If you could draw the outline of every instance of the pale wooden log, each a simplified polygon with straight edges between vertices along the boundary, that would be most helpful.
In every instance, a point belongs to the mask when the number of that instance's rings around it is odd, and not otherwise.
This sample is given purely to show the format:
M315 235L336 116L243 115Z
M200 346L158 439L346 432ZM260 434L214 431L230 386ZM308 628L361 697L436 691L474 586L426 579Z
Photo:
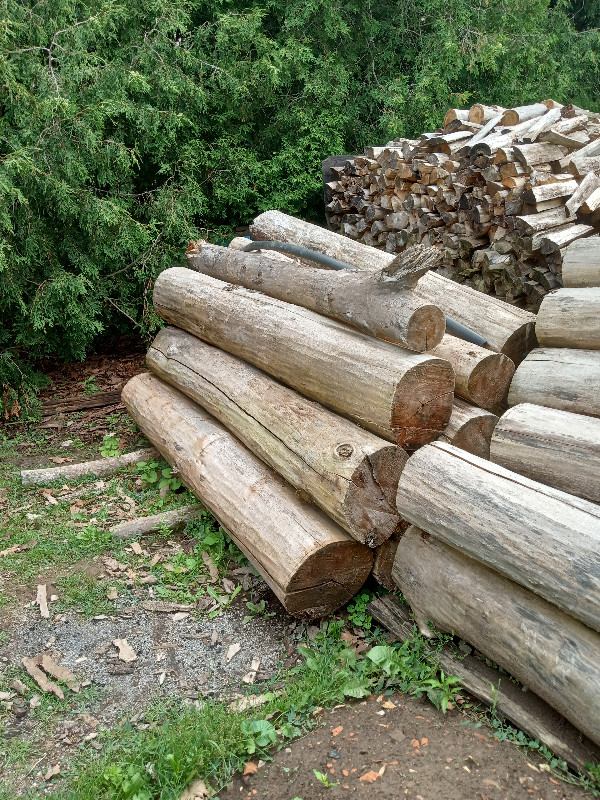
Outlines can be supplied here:
M400 515L464 553L528 588L596 630L600 629L600 509L597 505L524 477L444 443L436 442L421 449L410 458L399 480L397 504Z
M535 346L533 327L535 315L491 297L436 273L428 272L420 279L414 291L424 300L437 306L448 316L484 336L490 348L503 353L517 363ZM255 219L251 229L252 237L257 240L267 239L294 242L347 262L361 269L383 270L393 261L393 256L335 233L276 211L267 211Z
M531 691L524 692L521 686L507 679L506 675L474 655L467 655L451 643L447 643L440 649L432 644L430 654L439 664L445 674L460 677L462 688L493 709L495 716L508 720L534 740L538 739L572 768L582 774L587 773L586 765L600 763L600 747L584 736L569 722L536 694ZM415 622L407 605L389 595L374 598L368 605L368 611L375 621L387 629L401 643L413 635Z
M188 253L186 259L189 267L220 280L237 284L350 324L360 330L373 336L395 342L411 350L423 352L441 341L445 330L445 316L439 308L427 303L410 291L420 276L430 268L441 265L443 253L437 248L428 248L418 245L398 255L386 269L377 272L332 270L300 266L297 262L275 258L264 258L261 254L246 253L198 242L197 252Z
M583 177L591 172L596 172L600 171L600 156L590 157L579 156L579 152L577 154L570 158L567 167L568 171L577 177Z
M108 532L120 539L130 539L157 532L161 530L167 530L171 532L177 531L183 528L192 520L197 518L200 510L199 506L187 505L166 512L119 523L109 528Z
M469 109L449 109L446 113L443 120L443 126L444 128L452 122L456 120L467 121L469 117Z
M566 288L558 289L547 295L542 302L536 319L536 335L541 347L572 348L588 350L600 350L600 287L591 288Z
M440 344L430 350L430 354L448 361L452 364L455 374L455 394L485 409L497 408L506 398L515 367L511 359L501 353L495 353L459 338L446 334Z
M600 156L600 139L594 139L588 143L577 152L577 158L592 158Z
M600 178L595 173L591 172L586 175L565 205L567 215L572 216L578 211L587 199L596 189L600 188Z
M433 637L428 620L440 631L453 633L471 644L492 661L505 669L547 702L596 744L600 743L600 662L600 635L530 591L411 525L400 541L392 573L404 596L411 606L419 629L424 636Z
M58 480L65 482L77 480L88 475L94 475L98 477L104 477L113 474L126 467L139 462L157 457L157 451L153 448L145 448L119 456L103 458L98 460L78 463L55 467L21 471L21 477L22 485L45 484Z
M568 221L564 207L557 208L535 214L514 217L514 224L519 233L526 235L532 235L538 232L544 231L564 224Z
M546 143L537 143L533 144L515 144L513 148L516 158L523 164L530 167L538 164L547 163L554 161L558 161L564 157L567 151L559 146Z
M550 110L538 117L535 121L527 130L525 136L526 140L533 142L543 133L547 131L556 123L561 119L561 112L560 108L551 108Z
M225 428L189 399L150 373L132 378L123 390L123 400L136 422L199 500L215 515L237 545L252 562L288 611L296 616L312 618L326 615L347 602L362 585L372 566L372 555L370 549L353 540L316 507L301 500L294 489L238 442Z
M502 125L509 126L514 126L542 115L546 116L548 113L548 108L541 102L536 104L528 105L505 110L502 117ZM560 117L560 110L559 115L554 121L555 123Z
M451 414L454 374L449 363L428 355L413 352L373 338L313 312L238 286L234 286L185 268L172 268L162 272L156 280L153 299L156 311L167 321L253 364L306 395L334 409L387 439L411 448L433 439L445 428Z
M489 106L481 104L476 104L471 107L468 116L468 121L483 125L491 119L499 114L503 114L505 110L503 107L495 105Z
M551 231L544 235L540 235L540 244L539 248L542 254L547 255L555 252L566 246L576 240L586 236L594 232L593 226L582 224L576 224Z
M562 275L563 287L568 288L600 287L600 237L596 236L588 238L577 240L572 243L566 248L562 265Z
M449 443L472 454L488 460L490 456L490 442L493 430L499 418L493 413L486 411L460 399L456 398L454 402L452 414L448 425L438 441Z
M527 203L538 203L567 197L571 195L577 190L578 186L577 181L573 180L549 183L533 186L522 193L523 200Z
M393 566L399 542L404 532L409 526L408 522L403 521L398 530L387 540L373 550L374 559L373 562L372 575L379 584L390 591L395 592L398 588L392 576Z
M543 141L563 147L570 151L580 150L586 143L587 137L584 133L580 138L580 135L575 133L570 136L559 133L553 130L549 130L540 137Z
M600 188L596 188L586 199L581 206L581 212L584 214L590 214L596 211L600 206Z
M532 351L516 370L508 395L508 405L512 406L526 402L595 417L600 417L600 393L598 389L600 382L600 352L592 350L588 351L574 349L540 348Z
M508 410L500 419L495 428L491 441L490 457L493 462L532 479L596 503L600 503L600 419L530 404L524 402Z
M153 372L200 404L254 453L295 487L305 493L354 538L374 548L395 532L400 520L395 507L395 497L400 473L407 459L404 451L302 396L243 361L175 328L166 328L159 333L148 351L147 365Z

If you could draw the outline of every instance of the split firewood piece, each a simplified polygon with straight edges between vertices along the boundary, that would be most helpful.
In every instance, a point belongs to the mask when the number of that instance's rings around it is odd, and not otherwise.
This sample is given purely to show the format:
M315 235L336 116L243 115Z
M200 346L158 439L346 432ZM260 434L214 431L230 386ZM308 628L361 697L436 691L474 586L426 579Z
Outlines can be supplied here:
M580 151L579 151L568 159L568 171L577 177L581 178L592 172L596 172L600 171L600 156L588 157L580 155Z
M455 398L452 415L446 429L438 441L446 442L481 458L490 459L490 440L498 418L495 414L473 405L458 398Z
M567 153L566 149L559 146L548 143L536 143L532 144L513 144L513 150L516 157L523 165L530 167L540 164L547 164L554 161L560 161Z
M444 429L450 417L454 383L454 373L449 363L438 358L404 349L378 340L310 311L241 287L237 287L185 268L171 268L162 272L156 280L153 297L155 310L167 321L251 363L306 395L330 407L396 444L410 448L432 440Z
M485 337L490 348L506 355L516 364L520 362L525 355L535 344L533 329L535 315L468 287L436 273L428 272L419 281L414 291L424 300L442 309L443 313ZM360 269L382 270L393 261L394 256L338 234L276 211L267 211L256 218L251 226L251 233L254 239L263 240L267 239L293 242L310 248L352 264Z
M596 630L600 630L600 509L597 505L536 482L446 444L436 442L422 448L410 458L400 478L397 502L399 512L403 518L431 533L468 556L511 578Z
M600 352L596 350L589 350L554 348L540 348L532 351L516 370L508 395L508 405L512 406L526 402L595 417L600 417Z
M511 359L501 353L496 353L462 339L446 334L438 346L429 351L433 355L448 360L452 365L455 372L455 394L464 399L470 401L481 408L488 409L497 408L506 398L515 367Z
M593 226L582 224L574 224L555 229L544 234L538 234L536 241L539 236L539 249L543 255L548 255L556 252L576 240L589 235L594 232Z
M600 287L600 237L595 236L587 238L576 240L567 247L563 256L562 273L563 287L571 288ZM600 178L597 183L600 187Z
M565 205L566 211L569 216L575 215L576 213L586 201L590 195L594 193L600 186L600 178L595 173L591 172L582 180Z
M561 119L561 108L554 108L539 116L527 130L525 134L525 139L533 143L540 135L548 130Z
M121 456L104 458L100 460L67 465L58 467L21 471L22 485L43 484L57 480L61 480L66 482L75 480L90 474L102 477L112 474L129 465L156 457L157 453L153 448L145 448Z
M523 200L527 203L538 203L551 200L559 199L571 196L577 190L578 186L576 181L572 179L571 180L549 183L533 186L522 193Z
M453 633L471 644L485 656L506 670L546 701L594 742L600 744L600 704L589 700L600 695L600 637L598 633L532 592L430 535L411 526L400 541L394 566L394 578L412 608L421 633L430 638L432 634L428 620L440 631Z
M491 441L490 457L493 462L532 479L600 504L600 419L530 404L524 403L513 407L501 417L494 431Z
M569 221L567 218L564 205L556 208L534 214L514 217L514 227L523 235L530 235L562 225Z
M27 672L34 681L35 681L42 691L52 693L60 699L64 700L64 692L58 685L48 679L37 663L38 659L41 661L41 657L39 656L34 659L25 657L22 659L22 663Z
M167 529L171 532L179 531L192 520L197 518L200 510L198 505L187 505L173 510L117 524L107 530L114 536L121 539L128 539Z
M56 663L48 654L43 654L41 661L41 665L45 672L60 681L66 684L70 690L76 693L80 692L80 686L74 674L67 669Z
M536 335L541 347L556 348L572 348L588 350L600 350L600 287L590 288L563 288L547 294L542 301L536 320Z
M118 656L121 661L128 663L137 660L137 656L134 650L125 638L121 639L117 639L113 640L113 645L119 650Z
M289 612L299 617L314 618L331 613L352 598L369 574L372 564L371 550L351 538L314 506L303 501L292 487L252 454L212 417L181 393L151 374L143 374L131 379L123 391L123 400L139 427L157 446L188 487L214 514L238 546L255 566Z
M41 617L48 619L50 615L48 609L47 598L47 589L46 584L42 584L37 586L37 592L36 603L39 607Z
M187 263L189 267L217 279L260 291L267 295L345 322L370 335L395 342L409 349L422 352L441 340L445 327L444 315L440 309L416 296L410 291L425 272L442 264L442 253L438 248L413 247L398 255L388 266L376 273L361 271L338 271L306 266L286 259L268 258L254 252L249 253L199 242L198 251L187 255Z
M159 332L147 354L147 365L153 372L197 402L223 424L248 448L300 491L305 493L354 538L373 547L379 544L395 530L399 520L395 505L398 477L408 457L404 451L279 383L251 365L176 328L168 327Z

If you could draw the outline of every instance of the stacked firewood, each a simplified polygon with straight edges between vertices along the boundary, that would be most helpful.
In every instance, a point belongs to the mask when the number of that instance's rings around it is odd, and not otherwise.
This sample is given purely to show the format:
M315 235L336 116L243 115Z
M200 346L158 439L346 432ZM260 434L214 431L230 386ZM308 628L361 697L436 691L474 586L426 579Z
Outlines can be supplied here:
M436 245L443 252L443 262L438 271L446 277L535 311L548 291L562 285L561 276L564 248L570 243L600 230L600 114L571 106L562 106L550 101L514 109L477 105L468 110L450 109L444 117L443 127L416 140L395 139L383 147L366 147L364 155L352 157L342 167L330 167L335 179L326 183L327 217L330 228L361 242L395 254L414 244Z

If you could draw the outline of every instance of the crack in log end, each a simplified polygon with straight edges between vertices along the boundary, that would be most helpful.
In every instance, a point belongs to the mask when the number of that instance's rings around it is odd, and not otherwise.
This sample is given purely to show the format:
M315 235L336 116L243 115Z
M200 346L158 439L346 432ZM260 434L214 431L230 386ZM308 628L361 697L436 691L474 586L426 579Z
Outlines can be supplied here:
M353 596L345 587L334 580L329 580L324 583L293 592L286 593L284 603L287 612L300 619L317 619L325 617L339 609L351 600Z
M445 331L445 317L435 305L422 305L414 311L410 320L406 335L406 339L410 346L407 348L419 352L425 352L436 346L442 341Z
M394 441L409 451L434 440L444 431L451 417L454 397L455 373L449 362L437 358L437 365L430 362L413 367L405 376L401 384L397 387L392 406L390 425Z
M371 571L373 560L373 551L365 545L348 537L333 542L320 548L318 552L309 555L298 568L286 589L288 594L302 590L307 590L316 585L324 584L334 576L338 582L343 582L345 589L352 596L359 590Z
M481 408L488 410L501 406L506 400L512 378L515 372L515 366L512 360L503 354L493 353L483 359L472 371L469 377L467 391L469 395L469 400Z

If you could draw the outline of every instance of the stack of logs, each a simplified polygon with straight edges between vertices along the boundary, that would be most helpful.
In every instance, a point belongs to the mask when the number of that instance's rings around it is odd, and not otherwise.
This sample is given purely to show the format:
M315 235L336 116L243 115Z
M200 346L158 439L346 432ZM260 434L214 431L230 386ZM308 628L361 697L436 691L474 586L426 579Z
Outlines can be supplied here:
M146 357L150 373L132 378L122 396L136 422L186 484L215 515L291 613L303 618L324 615L343 605L358 589L371 571L380 582L402 590L424 635L430 636L429 620L440 630L455 632L528 686L600 746L600 506L598 427L558 422L539 406L527 418L538 422L524 435L522 398L515 393L535 345L534 315L431 272L440 264L440 249L419 244L395 256L272 210L257 217L250 231L259 249L248 253L248 240L234 239L228 249L198 241L187 250L187 268L171 268L157 278L153 297L155 309L170 326L159 332ZM587 365L600 353L600 335L590 320L600 308L600 288L579 287L548 296L537 327L541 345L579 348ZM338 271L315 267L306 254L294 259L266 247L272 241L309 247L312 251L344 262L350 269ZM444 327L458 322L483 336L485 347L449 335ZM537 388L566 402L577 390L554 369L555 389ZM553 339L557 314L569 317L568 344ZM579 274L580 242L564 260ZM600 416L597 391L584 413ZM509 403L518 405L500 418L516 365ZM534 449L551 453L550 470ZM576 477L586 463L590 473L578 486Z
M416 140L397 139L382 147L366 147L364 155L352 157L342 166L329 168L334 179L325 183L329 227L363 243L395 254L416 243L439 246L444 256L439 273L466 285L535 311L548 291L560 286L564 248L571 242L600 230L600 114L569 105L565 107L550 101L512 109L477 104L469 110L451 109L444 115L443 127Z

